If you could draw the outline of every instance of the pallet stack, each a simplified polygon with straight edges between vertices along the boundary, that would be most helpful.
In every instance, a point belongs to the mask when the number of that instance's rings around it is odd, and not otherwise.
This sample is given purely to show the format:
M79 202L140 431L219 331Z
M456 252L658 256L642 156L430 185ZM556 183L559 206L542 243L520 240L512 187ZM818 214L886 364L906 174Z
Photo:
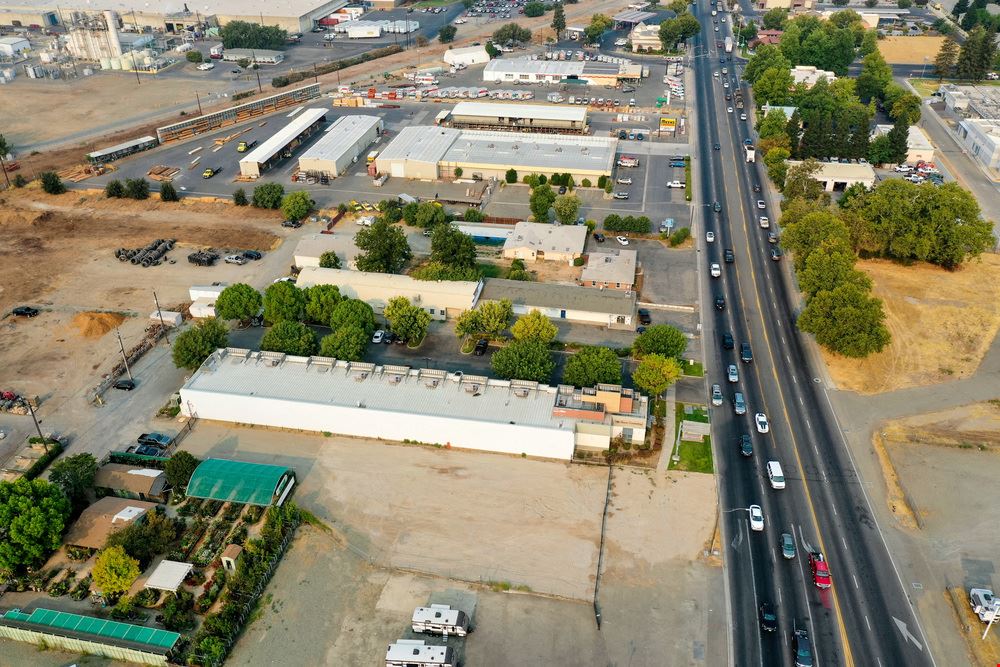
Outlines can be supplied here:
M175 175L179 173L180 169L162 165L156 165L149 170L147 174L152 180L159 181L171 181Z

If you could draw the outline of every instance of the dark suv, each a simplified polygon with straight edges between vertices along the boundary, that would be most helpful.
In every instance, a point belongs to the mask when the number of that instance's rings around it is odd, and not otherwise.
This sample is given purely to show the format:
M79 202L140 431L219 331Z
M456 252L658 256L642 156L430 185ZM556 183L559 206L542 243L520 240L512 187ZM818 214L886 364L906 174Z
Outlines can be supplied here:
M651 317L649 312L647 309L640 308L638 311L638 317L641 325L651 325Z
M740 452L744 457L749 457L753 455L753 451L752 440L749 434L740 434L738 441Z
M475 356L483 356L486 352L488 348L489 343L487 339L483 338L477 341L474 348L474 352Z
M722 336L722 345L724 349L729 350L734 349L734 338L730 332L724 332Z
M724 259L725 263L734 263L735 259L734 251L730 248L726 248L724 251Z
M741 360L745 363L752 363L753 357L751 347L749 343L743 342L745 343L741 343L741 351L740 356Z

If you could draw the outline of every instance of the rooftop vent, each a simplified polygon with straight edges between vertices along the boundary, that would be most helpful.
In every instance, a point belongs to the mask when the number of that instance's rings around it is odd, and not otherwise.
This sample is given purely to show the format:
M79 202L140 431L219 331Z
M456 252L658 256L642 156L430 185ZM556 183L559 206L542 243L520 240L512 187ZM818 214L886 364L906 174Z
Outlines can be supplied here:
M365 380L369 376L369 372L364 372L356 375L355 376L355 381L359 382Z
M402 381L402 376L398 375L391 375L389 378L388 382L393 385L398 384Z
M426 388L432 389L437 388L439 385L439 380L437 379L432 379L424 383Z
M527 398L531 392L525 388L524 388L514 390L514 395L520 398Z

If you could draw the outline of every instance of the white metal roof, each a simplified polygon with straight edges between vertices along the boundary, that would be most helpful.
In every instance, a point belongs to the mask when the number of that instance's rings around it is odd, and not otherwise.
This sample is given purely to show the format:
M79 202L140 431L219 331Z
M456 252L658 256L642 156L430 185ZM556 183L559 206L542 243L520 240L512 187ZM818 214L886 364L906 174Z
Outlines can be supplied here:
M401 640L388 646L385 660L417 665L429 665L444 664L449 654L449 647L442 645L427 645L424 640Z
M412 160L420 162L437 163L460 135L462 131L451 128L432 126L410 126L402 129L399 133L380 153L377 159L379 162L391 160Z
M315 267L305 267L299 274L296 284L300 289L322 284L336 285L343 295L371 302L387 302L389 298L403 295L422 308L445 308L468 309L474 307L481 283L474 281L431 281L417 280L407 275L377 273Z
M515 59L495 59L486 64L484 72L497 73L503 73L569 76L579 76L584 72L585 61L563 61L535 60L528 58L517 58Z
M439 605L433 604L428 607L418 607L413 611L412 620L413 623L426 622L433 622L450 625L455 625L459 622L461 611L456 609L452 609L447 605Z
M582 123L586 122L587 112L586 107L570 106L556 106L536 104L511 104L469 101L457 103L452 111L452 116L479 116L509 118L528 118L542 120L557 120L572 121Z
M522 221L516 224L512 234L506 240L504 244L504 250L521 248L548 253L566 253L576 255L582 254L587 235L587 228L582 225L557 225Z
M320 8L326 8L329 13L343 6L347 2L324 2L320 0L200 0L196 3L187 2L192 20L196 10L201 17L217 15L280 17L300 17L311 13ZM27 8L37 11L42 10L54 10L57 5L63 12L67 10L85 11L93 13L108 9L113 10L123 16L130 14L134 9L137 13L152 14L157 13L166 16L183 14L185 9L185 0L163 0L162 2L139 4L122 0L106 0L96 3L92 0L13 0L8 4L4 4L5 9L13 10Z
M188 574L193 568L193 564L169 560L163 560L155 569L145 584L145 588L169 591L176 591L181 585Z
M442 163L458 164L505 165L519 170L533 170L541 173L595 171L611 173L618 142L617 138L609 137L506 132L498 131L463 130L440 159Z
M240 160L240 163L265 163L313 123L327 114L330 110L321 108L309 108L296 115L287 125L261 144L249 154Z
M376 126L381 126L382 121L381 117L366 115L345 115L334 122L326 131L323 137L301 154L300 159L337 160L346 152L354 148L359 138Z
M911 125L909 129L907 145L908 149L921 150L930 150L934 148L929 139L921 128L915 125ZM875 132L876 137L887 134L892 130L893 126L886 124L876 125Z

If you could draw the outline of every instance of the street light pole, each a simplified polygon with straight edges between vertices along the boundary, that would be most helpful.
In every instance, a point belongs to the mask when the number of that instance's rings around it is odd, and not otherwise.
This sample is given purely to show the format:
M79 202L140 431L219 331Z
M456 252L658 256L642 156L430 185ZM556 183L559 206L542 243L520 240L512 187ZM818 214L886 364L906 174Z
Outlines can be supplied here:
M116 332L126 372L130 381L135 381L131 373L126 353L123 344L122 338L120 334L120 330L116 326ZM161 316L161 322L162 320L162 314Z

